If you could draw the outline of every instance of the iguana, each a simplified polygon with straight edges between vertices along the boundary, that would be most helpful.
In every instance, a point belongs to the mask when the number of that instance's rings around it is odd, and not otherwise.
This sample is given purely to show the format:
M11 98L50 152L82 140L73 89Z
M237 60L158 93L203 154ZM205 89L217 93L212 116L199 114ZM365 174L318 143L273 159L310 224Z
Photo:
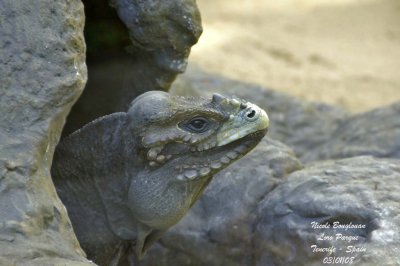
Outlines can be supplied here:
M179 221L196 201L215 174L253 149L266 133L269 125L269 120L266 112L255 105L238 99L214 94L212 99L178 97L159 91L151 91L141 95L134 100L127 112L116 113L97 119L67 137L57 146L51 171L56 190L66 207L75 232L82 247L87 254L88 258L101 265L118 265L118 262L132 246L137 257L141 258L152 243L158 240L165 231Z

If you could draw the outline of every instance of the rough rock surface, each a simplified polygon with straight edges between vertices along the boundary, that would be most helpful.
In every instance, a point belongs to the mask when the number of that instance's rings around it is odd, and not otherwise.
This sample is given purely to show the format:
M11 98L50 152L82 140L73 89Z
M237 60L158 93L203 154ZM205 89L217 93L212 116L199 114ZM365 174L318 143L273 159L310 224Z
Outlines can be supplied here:
M0 114L0 179L0 265L93 265L86 260L73 232L64 207L57 196L50 177L50 169L54 148L58 141L65 118L74 102L81 92L86 81L85 48L83 37L83 7L80 1L75 0L67 1L42 0L26 1L2 0L0 6Z
M191 46L196 43L202 31L200 15L194 0L148 0L144 1L110 0L111 7L106 0L83 0L85 7L86 19L85 36L88 47L87 63L88 67L88 82L84 92L72 110L63 133L64 136L79 128L98 117L112 113L127 110L131 101L138 95L151 90L168 90L176 75L186 70L187 60Z
M258 204L265 196L284 180L286 175L302 168L301 163L294 156L292 151L284 145L269 138L265 138L251 153L221 172L215 176L203 195L183 220L176 226L169 230L159 243L150 249L144 260L140 265L252 265L253 255L253 227L256 220L254 214ZM259 163L262 157L263 163Z
M200 96L212 94L214 92L219 92L226 95L235 95L239 97L255 103L266 110L270 116L271 124L271 129L268 135L272 138L280 141L291 147L300 159L302 155L326 142L331 138L331 134L338 128L339 124L347 118L348 114L342 109L325 104L304 102L292 97L259 86L233 80L204 72L195 67L191 66L185 74L178 78L171 89L171 93L182 95L193 95Z
M312 253L311 245L315 244L321 247L335 246L338 250L332 255L338 257L343 256L356 257L354 265L400 265L400 237L400 161L393 159L377 159L370 157L365 156L333 161L318 163L290 175L287 182L279 186L264 199L260 202L256 212L258 218L254 233L255 238L253 243L256 248L256 265L320 265L327 253ZM321 224L339 222L344 225L349 223L366 225L366 229L334 229L332 224L331 229L313 229L310 223L314 221ZM347 246L365 247L365 252L346 253ZM345 236L355 236L359 239L350 241L336 240L336 233ZM323 233L334 236L334 240L316 240Z

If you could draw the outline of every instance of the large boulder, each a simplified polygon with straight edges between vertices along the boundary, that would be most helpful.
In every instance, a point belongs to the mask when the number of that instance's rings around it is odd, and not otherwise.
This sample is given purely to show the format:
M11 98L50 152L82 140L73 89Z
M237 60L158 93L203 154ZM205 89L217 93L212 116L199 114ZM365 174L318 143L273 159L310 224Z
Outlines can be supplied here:
M56 194L50 175L50 169L55 146L58 142L65 119L72 105L81 93L86 81L85 48L83 37L84 16L82 3L78 0L65 1L55 0L22 1L2 0L0 6L0 149L0 265L94 265L86 260L73 231L65 209Z
M333 161L321 162L294 173L289 176L287 181L279 186L260 202L256 210L257 222L254 231L254 248L256 265L320 265L329 264L329 257L347 258L347 262L337 264L347 264L354 257L352 265L400 265L400 259L400 161L393 159L379 159L365 156ZM327 251L319 251L315 248L333 248L337 250L331 254ZM328 228L318 228L317 224L330 226ZM346 259L335 259L338 261Z

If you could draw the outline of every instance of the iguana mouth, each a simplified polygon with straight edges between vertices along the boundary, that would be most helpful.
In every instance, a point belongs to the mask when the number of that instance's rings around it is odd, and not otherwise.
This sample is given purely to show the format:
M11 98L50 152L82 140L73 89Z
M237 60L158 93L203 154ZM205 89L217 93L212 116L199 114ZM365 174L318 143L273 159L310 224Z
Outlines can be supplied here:
M231 164L245 155L255 147L266 133L268 130L261 130L250 134L240 139L227 144L226 145L214 147L208 150L192 152L193 153L185 156L187 157L197 159L200 161L190 163L190 160L186 159L187 163L183 165L183 169L177 168L180 172L177 176L177 180L193 180L197 178L202 178L213 175Z
M161 150L158 156L171 159L162 164L157 167L169 167L174 164L174 171L178 180L193 180L199 178L204 178L212 175L221 170L242 157L255 147L267 132L267 129L263 129L249 134L242 138L224 145L222 146L215 146L205 150L190 149L190 146L182 144L182 149L186 147L186 151L178 154L171 154L172 151L171 146L167 146Z

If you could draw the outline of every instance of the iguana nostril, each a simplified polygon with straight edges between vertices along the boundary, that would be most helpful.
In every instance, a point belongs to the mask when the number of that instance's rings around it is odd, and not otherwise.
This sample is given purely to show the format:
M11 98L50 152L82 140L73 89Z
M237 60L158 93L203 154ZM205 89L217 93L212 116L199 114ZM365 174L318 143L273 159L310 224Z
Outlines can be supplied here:
M251 108L249 112L247 112L247 118L251 119L255 117L256 113L256 111L252 109Z

